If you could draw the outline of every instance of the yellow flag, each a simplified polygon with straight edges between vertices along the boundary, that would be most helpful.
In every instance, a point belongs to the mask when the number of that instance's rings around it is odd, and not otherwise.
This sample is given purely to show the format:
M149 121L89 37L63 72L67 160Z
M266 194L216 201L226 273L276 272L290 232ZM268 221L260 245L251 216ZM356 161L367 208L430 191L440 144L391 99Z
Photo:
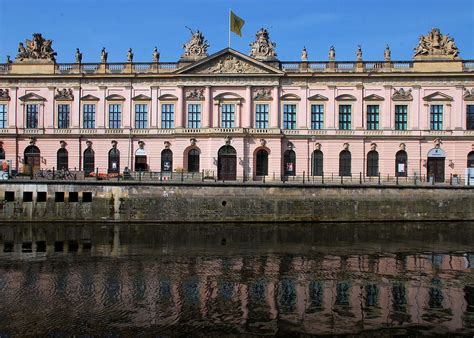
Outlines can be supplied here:
M230 13L230 30L240 36L242 36L241 31L242 28L245 22L242 18L238 17L232 10Z

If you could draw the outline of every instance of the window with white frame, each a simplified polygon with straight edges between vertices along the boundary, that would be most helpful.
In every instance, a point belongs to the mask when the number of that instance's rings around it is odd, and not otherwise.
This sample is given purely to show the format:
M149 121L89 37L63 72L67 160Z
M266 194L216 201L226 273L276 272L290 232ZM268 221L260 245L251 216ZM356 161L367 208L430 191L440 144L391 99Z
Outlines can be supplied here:
M339 129L342 130L350 130L351 128L351 110L352 106L350 105L339 105Z
M0 128L7 128L7 105L5 104L0 104Z
M312 104L311 107L311 129L316 130L325 128L324 127L324 105L320 104Z
M174 128L174 110L175 105L173 104L162 104L162 123L161 127L165 129L169 129Z
M296 104L284 104L283 107L283 129L296 129Z
M188 104L188 118L187 122L188 128L200 128L201 126L201 104Z
M443 128L443 105L430 105L430 130L442 130Z
M148 105L146 104L135 104L135 128L140 129L144 129L148 127Z
M120 104L110 104L109 107L109 128L116 129L117 129L121 128L121 111L122 105Z
M27 104L26 107L26 128L38 128L38 124L39 106L38 104Z
M268 128L269 114L269 104L256 104L255 109L255 116L256 120L255 123L255 127L260 129L267 128Z
M378 130L379 128L379 105L367 105L367 130Z
M234 128L235 126L235 104L221 104L221 127L226 128Z
M61 129L65 128L69 128L70 114L70 105L68 104L58 104L57 108L58 124L58 128Z
M395 130L407 130L407 120L408 122L407 116L408 106L406 105L395 105Z
M91 129L95 128L95 121L96 105L94 104L84 104L83 107L83 128L87 129Z

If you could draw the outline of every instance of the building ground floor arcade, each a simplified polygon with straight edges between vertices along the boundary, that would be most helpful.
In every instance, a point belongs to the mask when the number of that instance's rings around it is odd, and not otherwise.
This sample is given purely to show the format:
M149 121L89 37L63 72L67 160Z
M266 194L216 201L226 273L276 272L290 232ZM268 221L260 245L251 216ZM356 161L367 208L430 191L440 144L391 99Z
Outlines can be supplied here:
M388 177L434 176L437 181L446 181L453 175L463 176L467 167L474 167L474 147L472 139L422 138L417 139L349 138L288 137L283 135L231 136L222 134L208 137L180 136L165 135L156 137L117 136L112 138L100 136L90 137L13 137L1 139L0 158L9 162L12 168L23 174L42 169L66 169L84 171L88 174L94 172L114 174L122 173L127 168L132 171L149 171L167 174L174 172L202 173L220 180L258 180L265 176L267 180L279 180L284 176L351 176L357 179L361 174L365 177L377 176Z

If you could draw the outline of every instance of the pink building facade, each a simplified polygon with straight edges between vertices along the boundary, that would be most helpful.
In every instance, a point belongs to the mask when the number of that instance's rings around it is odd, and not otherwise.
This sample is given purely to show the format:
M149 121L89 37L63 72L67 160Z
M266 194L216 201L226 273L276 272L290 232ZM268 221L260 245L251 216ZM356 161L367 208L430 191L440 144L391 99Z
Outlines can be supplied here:
M74 64L56 64L50 42L35 34L36 45L28 41L26 48L21 45L15 61L0 65L0 156L20 172L57 168L104 173L121 173L127 166L131 171L174 172L197 172L220 179L279 180L283 176L360 176L432 176L438 181L446 181L452 174L463 175L466 167L474 167L474 61L461 60L454 42L434 29L419 43L412 61L391 61L389 48L385 50L384 61L368 62L362 60L362 50L357 51L357 61L344 62L336 61L333 47L329 52L329 61L319 62L308 61L305 49L299 62L279 62L267 31L263 28L257 34L249 56L228 48L211 55L207 54L207 43L200 32L194 32L179 62L160 62L156 49L151 63L135 63L130 50L127 63L108 63L105 49L98 64L82 64L79 50Z

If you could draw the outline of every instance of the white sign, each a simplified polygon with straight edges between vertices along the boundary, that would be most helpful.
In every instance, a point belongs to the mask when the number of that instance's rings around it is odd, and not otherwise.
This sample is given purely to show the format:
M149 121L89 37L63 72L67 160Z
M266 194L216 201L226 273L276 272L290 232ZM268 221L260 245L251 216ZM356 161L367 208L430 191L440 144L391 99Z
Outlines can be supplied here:
M465 185L474 186L474 168L466 168L465 171Z
M404 173L405 171L405 164L403 163L398 163L398 169L397 169L399 173Z

